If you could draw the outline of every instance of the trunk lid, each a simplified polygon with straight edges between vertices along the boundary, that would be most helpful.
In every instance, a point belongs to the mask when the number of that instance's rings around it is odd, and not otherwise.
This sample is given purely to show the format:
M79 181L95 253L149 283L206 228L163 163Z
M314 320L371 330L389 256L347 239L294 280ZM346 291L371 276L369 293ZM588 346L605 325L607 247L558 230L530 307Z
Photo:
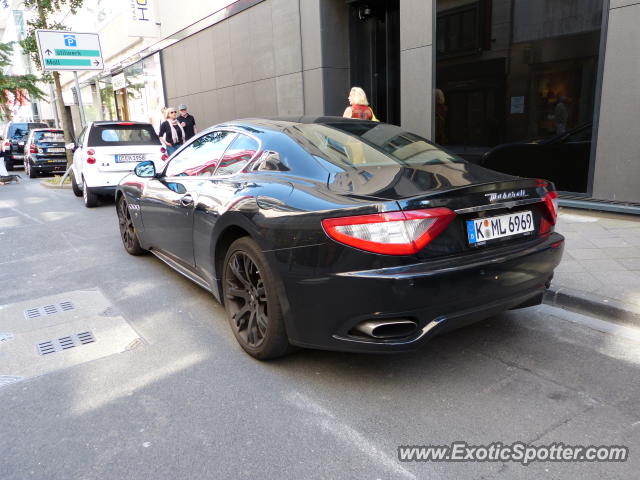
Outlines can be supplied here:
M395 202L400 210L416 210L443 207L453 210L457 214L454 220L418 254L421 259L463 253L477 253L502 246L531 241L540 237L541 229L547 228L544 222L547 207L543 200L546 193L545 183L535 179L516 177L496 172L465 162L425 165L415 167L397 166L368 167L330 174L328 186L333 192L353 198ZM502 223L510 219L504 215L516 214L527 217L530 213L534 231L514 234L486 241L471 242L469 235L470 221L481 219L496 222L498 217L503 217Z

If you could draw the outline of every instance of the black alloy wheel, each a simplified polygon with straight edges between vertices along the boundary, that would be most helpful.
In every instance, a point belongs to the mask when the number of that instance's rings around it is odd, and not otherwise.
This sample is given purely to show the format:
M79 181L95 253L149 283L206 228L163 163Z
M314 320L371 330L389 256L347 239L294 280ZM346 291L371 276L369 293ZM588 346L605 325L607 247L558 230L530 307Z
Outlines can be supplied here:
M143 254L147 251L142 248L139 242L126 200L125 200L124 196L121 196L116 206L118 218L121 237L124 247L129 254L137 256Z
M256 358L265 360L286 354L290 349L279 302L275 289L275 280L258 245L250 237L242 237L232 244L225 257L223 275L223 289L224 303L234 335L244 350Z

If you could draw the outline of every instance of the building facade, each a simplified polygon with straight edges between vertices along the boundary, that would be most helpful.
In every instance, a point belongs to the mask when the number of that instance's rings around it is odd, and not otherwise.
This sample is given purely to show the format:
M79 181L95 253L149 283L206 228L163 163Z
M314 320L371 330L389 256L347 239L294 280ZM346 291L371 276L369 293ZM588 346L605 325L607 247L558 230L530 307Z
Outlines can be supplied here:
M640 3L636 0L353 0L240 0L233 2L165 2L144 0L143 4L156 8L157 30L152 37L123 36L117 20L99 31L108 48L105 73L83 78L83 98L92 101L94 118L115 118L159 122L161 106L186 103L201 128L235 118L258 116L342 115L351 85L363 86L378 117L445 145L450 150L475 162L497 145L535 142L564 135L559 152L570 143L575 155L575 178L563 188L564 204L635 211L640 203L640 150L635 127L640 121L640 57L636 52L639 41Z

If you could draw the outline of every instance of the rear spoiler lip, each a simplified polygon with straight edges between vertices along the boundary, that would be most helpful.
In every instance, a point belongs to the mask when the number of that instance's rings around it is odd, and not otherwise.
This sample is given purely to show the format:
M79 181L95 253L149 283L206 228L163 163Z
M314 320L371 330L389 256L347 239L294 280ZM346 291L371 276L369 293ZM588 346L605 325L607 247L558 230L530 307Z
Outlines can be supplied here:
M471 207L459 209L454 210L456 214L463 214L497 209L512 208L516 206L538 203L543 201L545 199L533 197L524 199L495 203L487 204Z

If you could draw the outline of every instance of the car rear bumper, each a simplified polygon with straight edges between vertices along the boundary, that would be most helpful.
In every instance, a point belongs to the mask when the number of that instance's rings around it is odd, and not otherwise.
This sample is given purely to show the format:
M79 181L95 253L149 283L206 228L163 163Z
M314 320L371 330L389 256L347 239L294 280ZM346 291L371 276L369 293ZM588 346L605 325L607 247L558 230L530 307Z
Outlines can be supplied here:
M65 172L67 168L66 158L64 158L61 160L56 159L54 162L50 163L46 160L42 161L31 162L30 168L35 171L42 173L61 172Z
M90 191L98 195L115 197L115 193L117 188L117 186L101 186L97 187L90 187Z
M363 352L398 352L418 349L434 336L492 316L511 308L539 304L562 254L565 239L556 232L530 246L509 250L501 249L499 253L487 252L479 258L475 255L467 258L458 257L403 266L310 277L303 277L283 272L284 309L288 335L292 343L304 347ZM390 339L376 339L357 332L356 327L365 321L382 321L409 320L416 323L416 329L405 337Z

